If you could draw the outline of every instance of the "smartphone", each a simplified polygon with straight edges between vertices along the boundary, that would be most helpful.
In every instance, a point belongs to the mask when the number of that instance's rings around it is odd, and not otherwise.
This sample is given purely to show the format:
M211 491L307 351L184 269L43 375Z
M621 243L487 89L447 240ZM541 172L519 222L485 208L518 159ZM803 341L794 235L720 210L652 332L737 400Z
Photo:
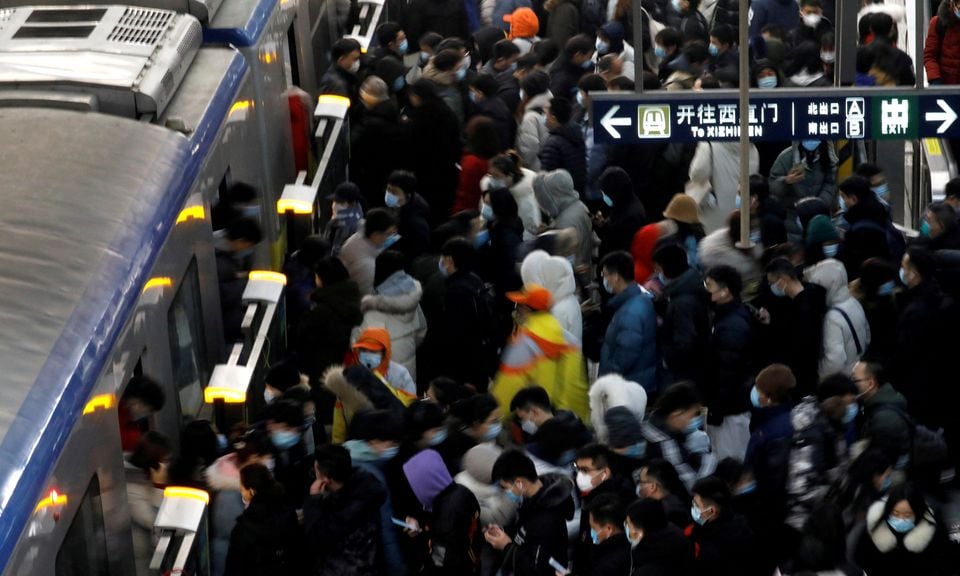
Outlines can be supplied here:
M415 531L420 531L419 527L413 525L403 520L393 517L391 519L393 524L403 528Z
M549 565L558 572L562 574L570 574L570 572L567 568L551 557L549 560Z

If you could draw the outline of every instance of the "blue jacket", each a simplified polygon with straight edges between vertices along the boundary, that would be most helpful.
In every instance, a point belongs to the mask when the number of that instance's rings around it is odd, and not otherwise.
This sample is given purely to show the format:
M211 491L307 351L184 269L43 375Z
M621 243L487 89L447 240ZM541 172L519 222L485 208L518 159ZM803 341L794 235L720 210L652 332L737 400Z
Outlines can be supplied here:
M750 8L750 37L760 36L763 27L768 24L779 24L786 31L795 30L800 24L798 3L794 0L752 0Z
M656 340L657 324L652 298L636 284L631 284L628 288L611 299L608 304L614 313L606 332L601 351L599 371L600 375L611 373L619 374L628 380L640 383L649 394L657 390L657 349Z
M377 461L375 455L364 440L349 440L343 444L351 454L354 465L358 468L367 472L380 483L386 494L385 502L380 506L381 534L381 543L384 562L391 570L391 574L401 576L405 574L404 563L399 541L397 528L392 523L393 509L384 470L386 463Z

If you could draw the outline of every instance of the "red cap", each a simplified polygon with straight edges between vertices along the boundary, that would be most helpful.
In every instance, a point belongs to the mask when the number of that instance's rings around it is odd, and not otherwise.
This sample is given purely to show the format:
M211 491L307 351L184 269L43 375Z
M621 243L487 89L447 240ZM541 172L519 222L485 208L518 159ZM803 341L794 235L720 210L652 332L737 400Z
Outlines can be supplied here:
M514 292L508 292L506 295L509 300L515 303L524 305L534 310L541 311L546 311L550 309L552 302L552 295L549 290L541 286L534 284L527 284L522 291Z

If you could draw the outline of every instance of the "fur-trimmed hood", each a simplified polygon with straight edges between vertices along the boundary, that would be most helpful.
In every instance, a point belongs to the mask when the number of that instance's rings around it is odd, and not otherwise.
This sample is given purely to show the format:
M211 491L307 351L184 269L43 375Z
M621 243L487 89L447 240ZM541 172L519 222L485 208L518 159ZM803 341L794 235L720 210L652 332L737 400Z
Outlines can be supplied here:
M870 537L874 545L880 553L888 553L897 548L899 537L902 538L902 545L908 551L915 554L923 553L931 544L937 531L936 523L932 511L928 508L919 519L914 529L902 536L895 533L883 517L885 507L888 499L884 498L871 505L868 511L866 523L867 527L875 526L870 531Z
M363 410L373 409L373 404L366 395L351 384L344 375L344 367L338 365L330 368L325 372L322 379L324 387L337 397L346 409L354 413Z
M375 289L376 294L363 297L361 301L361 312L375 311L394 315L414 313L423 295L422 285L404 272L396 272Z
M614 407L625 407L637 417L638 421L643 421L645 414L647 402L647 395L645 390L640 384L628 380L617 374L608 374L597 379L589 390L591 421L598 439L606 442L608 434L604 416L608 410Z
M240 491L240 476L236 461L236 453L231 453L219 458L205 470L205 476L208 486L215 491Z

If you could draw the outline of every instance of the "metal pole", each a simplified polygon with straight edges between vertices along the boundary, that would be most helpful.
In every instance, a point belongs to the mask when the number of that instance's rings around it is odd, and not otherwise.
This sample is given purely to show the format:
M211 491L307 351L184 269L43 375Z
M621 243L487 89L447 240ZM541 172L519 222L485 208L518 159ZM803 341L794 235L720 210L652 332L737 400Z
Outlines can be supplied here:
M643 93L643 63L644 53L642 48L643 44L642 5L641 0L634 0L633 5L633 12L632 16L633 26L634 56L634 73L635 91L639 93Z
M739 78L740 138L740 181L739 192L741 201L740 216L740 222L741 226L739 248L748 249L753 247L750 237L749 161L750 157L749 116L749 23L748 18L749 0L740 0L739 15Z

